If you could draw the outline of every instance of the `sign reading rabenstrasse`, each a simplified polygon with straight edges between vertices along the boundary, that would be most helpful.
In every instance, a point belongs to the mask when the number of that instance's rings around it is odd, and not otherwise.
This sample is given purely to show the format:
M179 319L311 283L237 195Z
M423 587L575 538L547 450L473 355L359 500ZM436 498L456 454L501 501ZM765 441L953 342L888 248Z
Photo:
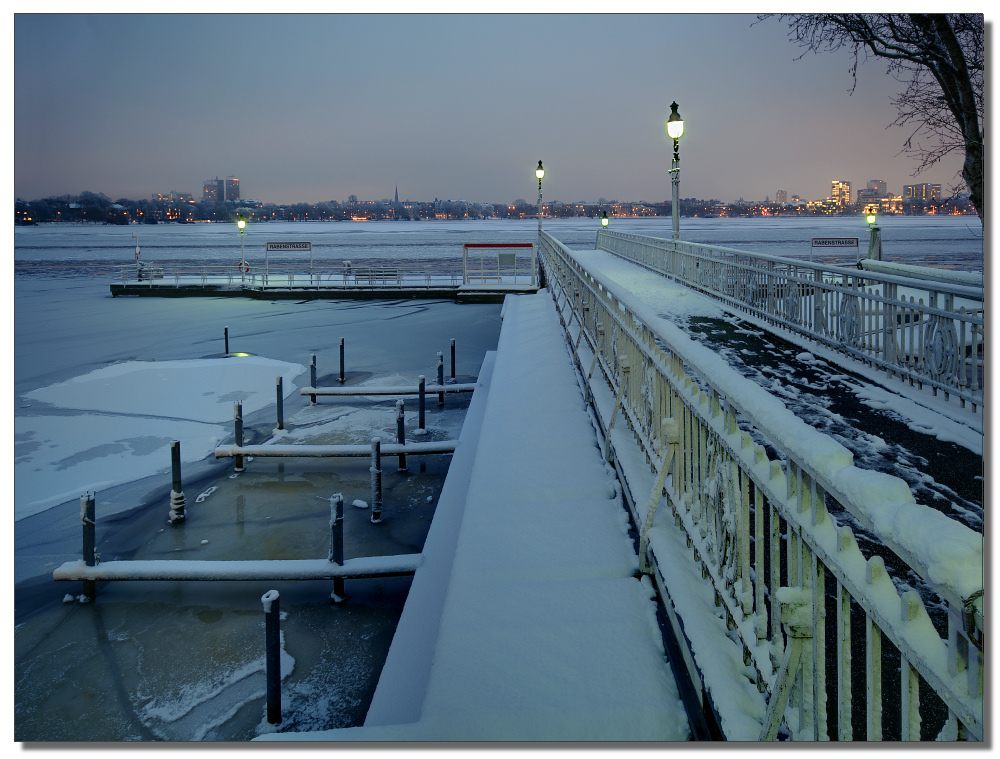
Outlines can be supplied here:
M839 237L835 238L811 238L811 247L815 248L824 247L853 247L857 248L859 245L859 238L855 237Z
M266 242L266 251L271 252L311 252L311 242Z

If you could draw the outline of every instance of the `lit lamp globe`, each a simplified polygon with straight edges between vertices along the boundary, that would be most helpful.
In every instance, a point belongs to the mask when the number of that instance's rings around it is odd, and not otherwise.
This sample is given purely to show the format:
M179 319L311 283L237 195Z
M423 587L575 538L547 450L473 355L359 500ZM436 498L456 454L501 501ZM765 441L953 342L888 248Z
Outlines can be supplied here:
M671 105L671 113L667 121L666 128L669 137L676 141L682 136L684 129L684 122L678 112L678 104L674 101Z
M874 225L876 221L877 217L874 212L869 212L866 217L867 223L870 225Z
M601 219L601 223L602 227L606 228L609 224L609 219L607 215L607 212L605 211L602 216Z
M545 172L541 160L539 160L537 169L535 171L536 178L541 182Z

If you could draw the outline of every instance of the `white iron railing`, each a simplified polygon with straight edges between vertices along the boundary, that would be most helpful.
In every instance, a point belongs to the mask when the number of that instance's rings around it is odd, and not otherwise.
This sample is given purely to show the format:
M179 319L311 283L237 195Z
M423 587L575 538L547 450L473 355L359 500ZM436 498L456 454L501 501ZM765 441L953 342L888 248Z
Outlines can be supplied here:
M606 454L618 470L639 535L640 562L657 586L675 636L688 645L683 658L691 678L721 712L736 697L760 732L729 734L727 738L773 740L782 727L797 740L974 739L983 738L982 535L914 501L905 483L889 475L857 469L847 449L792 416L781 404L678 331L673 332L619 286L595 279L553 236L540 235L540 252L545 274L605 437ZM683 562L700 574L716 608L691 600L691 591L679 591L671 562ZM718 661L728 655L717 646L732 647L730 658L745 666L729 680L719 674ZM845 511L883 547L860 547ZM929 601L913 590L899 591L890 576L905 577L911 571ZM942 573L957 551L968 571L958 577ZM929 525L934 534L897 528L903 524ZM712 647L705 649L709 628L721 631ZM768 443L779 455L772 460L757 439ZM950 556L924 549L951 546ZM865 484L878 486L875 502ZM722 724L739 724L731 712Z
M887 372L888 376L933 388L981 410L984 400L985 339L982 288L916 279L700 244L599 230L595 246L674 279L771 324L792 330Z
M308 288L380 288L391 289L405 287L456 287L462 284L463 274L460 260L443 260L432 265L420 262L339 262L311 270L283 265L272 265L266 268L255 264L247 264L242 271L239 265L171 265L159 269L159 276L153 277L142 273L133 265L119 266L113 279L124 284L137 284L152 287L212 286L283 289Z

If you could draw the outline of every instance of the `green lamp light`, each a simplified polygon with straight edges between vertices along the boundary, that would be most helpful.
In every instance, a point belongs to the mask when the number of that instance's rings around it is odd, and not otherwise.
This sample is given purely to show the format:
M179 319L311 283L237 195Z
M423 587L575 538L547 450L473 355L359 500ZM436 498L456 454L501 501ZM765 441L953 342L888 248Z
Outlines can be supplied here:
M609 221L606 210L601 217L601 221L602 227L606 228L609 224Z

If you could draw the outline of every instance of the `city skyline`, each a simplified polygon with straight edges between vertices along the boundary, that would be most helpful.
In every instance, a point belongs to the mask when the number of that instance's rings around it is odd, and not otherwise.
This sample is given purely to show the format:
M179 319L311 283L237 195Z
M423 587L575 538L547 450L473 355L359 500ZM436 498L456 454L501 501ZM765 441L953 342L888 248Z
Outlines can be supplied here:
M241 196L282 203L390 197L397 184L407 198L459 198L482 202L535 200L534 166L543 159L545 199L572 202L603 197L660 202L669 198L669 150L663 124L675 99L687 126L681 141L681 196L723 200L773 198L780 188L808 200L829 197L831 180L846 178L857 188L872 177L884 178L895 193L907 184L936 183L949 195L962 159L956 155L915 177L913 160L898 154L908 133L888 126L896 115L889 98L902 88L877 60L861 64L853 96L847 54L801 55L777 20L744 15L341 16L15 15L15 196L30 199L89 191L136 199L174 190L199 196L204 177L241 177Z

